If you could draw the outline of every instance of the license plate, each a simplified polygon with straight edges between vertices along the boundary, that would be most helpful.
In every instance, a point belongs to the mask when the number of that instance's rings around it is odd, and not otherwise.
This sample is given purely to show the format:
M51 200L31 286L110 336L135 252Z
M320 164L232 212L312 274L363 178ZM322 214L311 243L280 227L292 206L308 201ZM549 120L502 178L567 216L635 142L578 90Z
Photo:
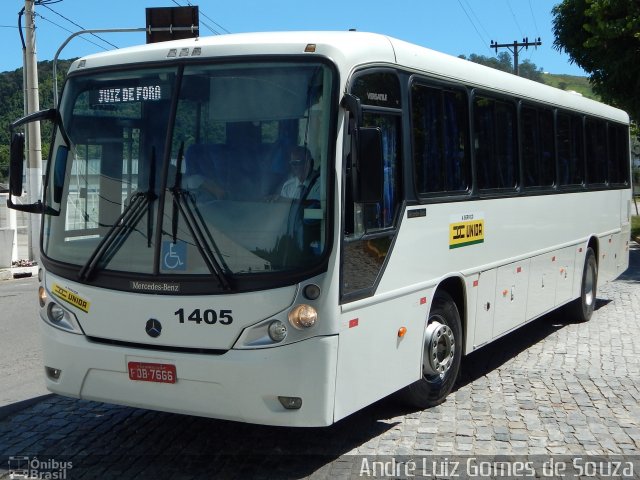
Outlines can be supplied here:
M176 383L177 377L175 365L154 363L136 362L129 362L128 367L129 377L131 380L152 382L165 383Z

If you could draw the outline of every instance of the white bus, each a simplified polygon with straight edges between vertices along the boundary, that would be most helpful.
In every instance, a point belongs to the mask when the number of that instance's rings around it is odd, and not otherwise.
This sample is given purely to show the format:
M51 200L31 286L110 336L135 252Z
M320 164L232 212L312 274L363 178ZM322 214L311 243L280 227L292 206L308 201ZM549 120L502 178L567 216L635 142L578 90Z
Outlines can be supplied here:
M21 124L49 118L55 125L42 202L28 208L43 213L39 302L47 389L62 395L172 412L271 425L327 426L392 393L421 409L443 402L454 385L462 357L561 305L578 321L587 321L594 310L597 283L609 281L627 269L631 210L629 117L620 110L566 92L384 36L358 32L292 32L227 35L147 45L84 57L71 65L58 108L24 118L13 124L12 192L19 195L22 165Z

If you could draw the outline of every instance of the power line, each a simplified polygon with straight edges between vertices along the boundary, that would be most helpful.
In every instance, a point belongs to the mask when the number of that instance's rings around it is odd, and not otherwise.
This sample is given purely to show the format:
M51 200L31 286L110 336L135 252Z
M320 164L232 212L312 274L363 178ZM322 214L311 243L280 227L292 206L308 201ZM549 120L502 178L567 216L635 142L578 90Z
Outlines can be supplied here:
M70 19L49 7L47 3L45 3L41 5L43 6L55 14L59 16L70 23L74 25L82 30L85 30L85 28L74 21ZM95 37L114 48L118 49L119 47L99 36L95 34L91 34ZM53 3L56 3L61 0L53 0Z
M519 24L517 20L517 18L513 10L509 1L510 0L505 0L513 18L516 25L522 36L524 36L523 30L522 29Z
M215 21L208 16L199 8L199 14L204 17L211 21L211 22L217 26L222 30L227 33L232 33ZM200 20L200 23L210 30L213 34L217 35L221 35L221 32L212 27L204 21ZM174 4L180 7L184 7L175 0L172 0ZM188 0L187 1L187 5L193 7L194 5Z
M73 31L54 22L45 17L39 13L35 13L35 15L41 18L41 19L54 25L61 29L73 34L74 32ZM108 50L104 46L94 42L89 39L82 37L83 40L92 44L104 50Z
M486 35L486 38L490 38L491 36L485 28L482 22L472 7L468 0L463 0L471 12L472 16L475 18L484 34Z
M460 6L469 20L477 34L480 39L482 43L486 45L486 41L482 36L475 24L473 20L461 2L461 0L457 0Z
M539 35L539 31L538 27L534 13L531 2L531 0L529 0L529 5L536 32L536 35L540 36Z
M231 32L224 27L208 16L201 10L200 9L200 14L206 18L226 33L230 34ZM192 6L194 5L190 2L192 1L187 0L187 5Z

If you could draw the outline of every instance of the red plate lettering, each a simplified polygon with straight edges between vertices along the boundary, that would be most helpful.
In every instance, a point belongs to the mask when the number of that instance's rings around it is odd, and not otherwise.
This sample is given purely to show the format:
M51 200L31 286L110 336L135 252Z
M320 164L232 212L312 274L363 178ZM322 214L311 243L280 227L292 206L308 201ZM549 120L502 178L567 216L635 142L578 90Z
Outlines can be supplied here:
M129 362L128 365L129 379L137 381L143 381L161 383L176 383L177 379L176 366L171 364L148 363L142 362Z

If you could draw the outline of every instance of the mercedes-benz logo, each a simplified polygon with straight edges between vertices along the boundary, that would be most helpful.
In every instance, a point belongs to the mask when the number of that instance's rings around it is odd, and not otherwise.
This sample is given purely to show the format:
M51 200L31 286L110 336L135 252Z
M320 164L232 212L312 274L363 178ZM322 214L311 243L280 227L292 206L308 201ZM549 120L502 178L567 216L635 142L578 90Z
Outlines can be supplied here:
M148 335L154 338L156 338L160 335L162 330L162 326L160 322L156 319L151 319L147 320L145 330Z

